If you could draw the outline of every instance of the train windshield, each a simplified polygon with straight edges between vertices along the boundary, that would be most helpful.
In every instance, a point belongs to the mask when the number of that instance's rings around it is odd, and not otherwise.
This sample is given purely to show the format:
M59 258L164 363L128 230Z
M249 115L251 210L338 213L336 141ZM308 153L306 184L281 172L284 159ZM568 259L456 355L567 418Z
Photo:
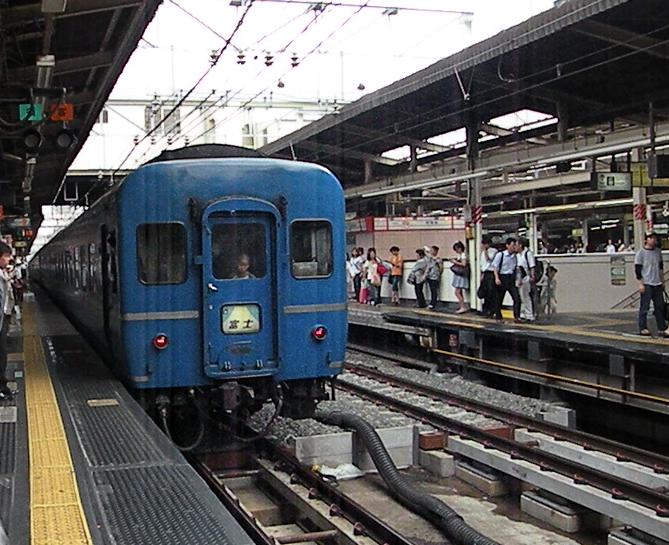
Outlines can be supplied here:
M332 245L331 224L326 221L310 221L296 221L291 226L291 249L292 271L293 276L298 278L328 277L332 271Z
M251 279L264 277L266 273L265 252L265 228L261 223L242 222L238 223L223 223L212 225L212 266L214 277L218 279Z

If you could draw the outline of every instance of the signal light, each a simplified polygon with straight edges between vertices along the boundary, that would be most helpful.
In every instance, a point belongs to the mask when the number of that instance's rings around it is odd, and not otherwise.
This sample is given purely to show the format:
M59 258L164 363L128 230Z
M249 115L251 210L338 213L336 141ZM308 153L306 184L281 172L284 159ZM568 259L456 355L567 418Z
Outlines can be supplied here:
M66 149L70 147L75 143L76 139L76 135L71 129L64 128L56 134L55 141L57 147L61 149Z
M326 326L318 325L313 328L312 333L312 337L317 341L323 341L327 336L327 330Z
M164 334L161 333L156 335L153 339L152 343L154 347L158 350L162 350L168 347L169 341L168 337Z
M26 149L30 152L35 151L41 147L43 140L41 133L37 130L32 128L27 130L23 133L23 142Z

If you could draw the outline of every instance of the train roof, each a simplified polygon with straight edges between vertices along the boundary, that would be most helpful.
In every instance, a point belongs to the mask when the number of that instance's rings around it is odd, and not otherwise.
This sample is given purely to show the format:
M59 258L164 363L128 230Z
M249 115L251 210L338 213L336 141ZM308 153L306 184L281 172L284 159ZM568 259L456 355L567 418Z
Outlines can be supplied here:
M188 146L173 150L164 150L156 157L146 162L145 164L156 163L175 160L215 158L263 158L268 156L253 149L238 146L222 144L201 144L199 145Z

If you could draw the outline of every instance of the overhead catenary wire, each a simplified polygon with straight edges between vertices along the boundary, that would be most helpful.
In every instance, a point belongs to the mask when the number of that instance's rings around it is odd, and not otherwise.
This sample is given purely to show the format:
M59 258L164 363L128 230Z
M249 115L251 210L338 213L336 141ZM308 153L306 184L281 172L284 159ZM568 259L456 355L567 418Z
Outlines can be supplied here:
M182 12L205 28L222 40L226 40L226 38L213 28L207 23L198 17L193 13L182 6L174 0L168 0L169 2ZM234 48L238 52L243 51L239 47L230 42L230 46Z
M131 149L114 171L114 173L119 171L130 157L138 145L157 131L180 107L195 90L217 64L224 53L230 45L232 40L242 26L246 17L253 5L255 0L249 0L245 10L240 17L236 25L228 38L226 38L224 43L220 50L212 60L209 67L191 87L162 118L159 122L140 139Z
M195 128L204 117L207 112L216 107L221 101L225 101L220 107L225 107L231 99L235 97L238 92L233 93L235 94L226 93L220 96L216 101L212 102L203 110L201 108L211 96L211 94L194 107L181 121L182 122L194 112L199 110L199 114L189 125L186 129L182 128L181 133L177 139L186 138L189 132ZM306 11L297 14L282 24L276 27L258 39L250 48L260 45L263 41L310 12ZM322 14L316 13L315 15L300 32L285 45L279 51L284 52L297 39L305 33L308 29ZM140 163L150 152L152 148L147 148L135 162ZM156 144L166 139L169 135L165 134L158 139ZM258 77L268 68L266 67L259 71L253 79ZM220 37L220 34L209 26L205 27ZM169 0L173 3L176 4L173 0ZM199 18L194 19L199 22Z
M224 40L224 43L220 50L212 60L209 67L191 87L160 120L151 130L147 131L145 135L136 142L118 166L114 170L111 175L113 177L123 166L130 157L139 144L140 144L157 131L181 106L217 64L222 56L229 46L232 40L242 26L255 0L249 0L246 8L238 20L234 28L229 37ZM75 206L79 204L83 198L85 204L90 194L100 186L103 180L98 180L86 193L75 202ZM52 203L55 203L64 185L64 179L52 201Z
M472 16L475 14L470 11L450 10L434 8L410 7L403 7L395 6L370 4L368 1L363 7L371 9L386 10L410 11L414 12L433 13L448 13ZM308 0L258 0L258 2L292 4L300 4L314 6L315 2ZM357 7L361 5L350 2L319 2L323 7L342 7L346 8Z
M332 37L334 34L340 30L353 19L353 17L362 11L371 0L368 0L364 5L358 6L358 9L350 15L335 29L330 33L307 53L303 56L302 61L303 61L309 57L320 48L322 44ZM233 112L221 121L221 124L227 121L236 115L260 95L268 90L268 87L265 87L250 98L241 105ZM216 127L210 127L193 139L195 140L204 136ZM291 70L288 70L279 77L284 77Z
M299 31L297 35L292 38L282 47L280 51L286 51L297 39L306 34L310 27L317 22L324 12L315 13L314 17ZM244 108L264 92L268 90L266 86L264 89L255 95L249 100L240 105L236 111ZM221 107L224 107L244 89L240 88L228 97L225 104ZM205 130L206 131L195 137L194 140L200 138L208 133L215 128L215 126ZM260 77L269 67L265 67L258 72L254 77L254 80ZM290 70L283 73L279 78L284 77ZM306 59L308 55L305 55L302 60ZM224 119L222 123L230 117ZM309 13L308 11L304 13Z

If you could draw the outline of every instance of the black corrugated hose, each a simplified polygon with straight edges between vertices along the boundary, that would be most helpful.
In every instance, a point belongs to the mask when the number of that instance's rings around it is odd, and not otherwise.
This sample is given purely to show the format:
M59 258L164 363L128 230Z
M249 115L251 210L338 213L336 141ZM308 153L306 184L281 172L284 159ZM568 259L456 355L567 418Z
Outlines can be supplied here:
M481 534L466 523L455 511L440 500L429 494L418 490L408 483L398 471L387 450L373 427L364 419L356 415L336 411L330 412L318 411L316 418L328 424L354 429L363 441L377 469L388 487L397 499L415 512L428 519L445 533L449 540L458 545L500 545L499 543Z

